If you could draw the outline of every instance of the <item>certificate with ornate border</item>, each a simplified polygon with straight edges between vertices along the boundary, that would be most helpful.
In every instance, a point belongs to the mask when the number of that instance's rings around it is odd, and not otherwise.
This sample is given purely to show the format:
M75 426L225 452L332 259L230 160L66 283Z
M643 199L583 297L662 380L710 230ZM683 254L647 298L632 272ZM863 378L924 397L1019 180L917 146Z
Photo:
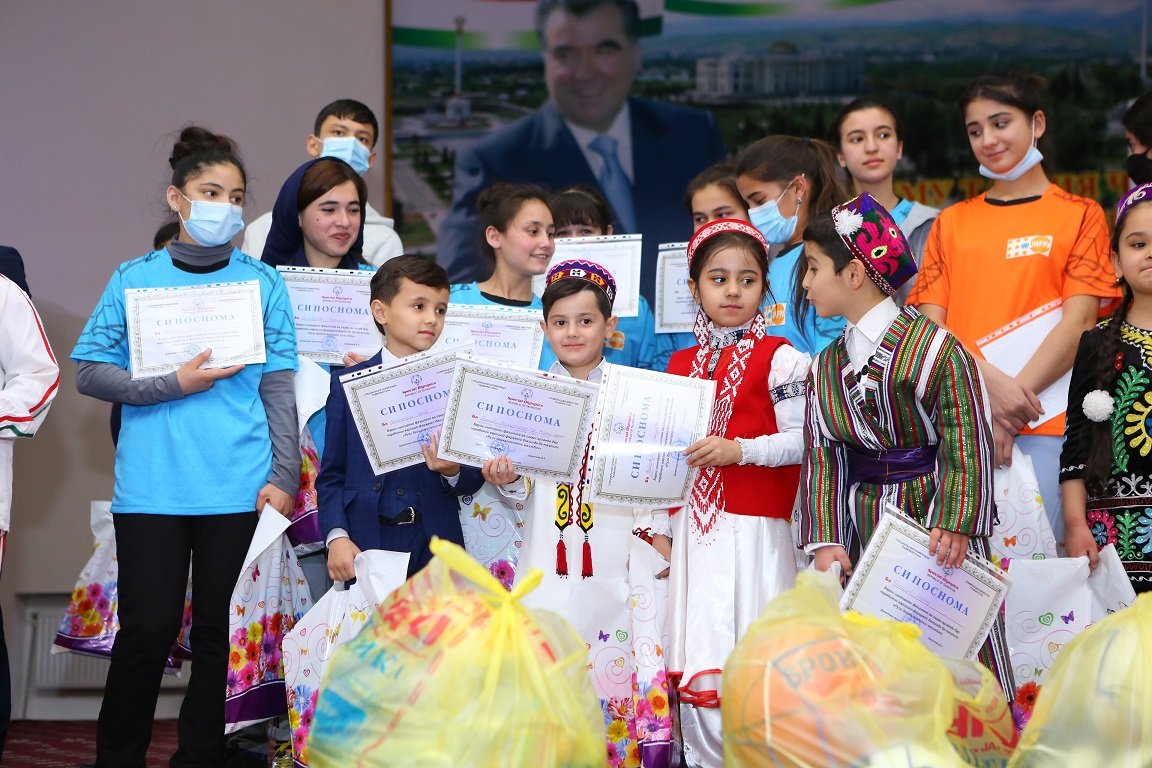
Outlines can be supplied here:
M688 467L683 451L689 445L707 435L715 393L715 381L698 379L616 365L610 365L601 384L600 402L591 451L592 461L590 501L610 504L655 507L679 506L686 502L698 470Z
M532 369L538 364L544 340L544 333L541 325L542 313L535 309L449 303L442 334L433 349L460 343L473 343L475 357L488 361L504 363Z
M442 350L419 353L393 363L375 366L343 375L340 379L354 423L373 471L376 475L424 462L422 446L428 442L429 435L440 430L457 361L471 347L455 346Z
M897 509L888 505L849 582L840 602L842 610L855 610L868 615L916 624L922 632L920 641L939 656L974 659L992 628L1010 584L1007 574L989 562L969 552L960 568L948 568L936 565L936 557L928 552L929 532Z
M639 291L641 275L642 236L637 234L614 235L557 239L551 265L572 259L582 259L599 264L609 271L616 282L617 294L613 305L614 315L621 317L634 317L639 315ZM533 292L541 296L545 288L545 277L541 275L533 279Z
M664 243L659 245L656 272L655 305L653 309L655 320L655 332L660 333L691 332L693 328L699 304L694 298L688 285L689 274L687 254L687 243Z
M526 369L472 361L461 361L456 368L438 450L439 457L473 466L481 466L486 459L507 455L518 473L559 482L574 482L579 475L596 407L598 384Z
M299 355L320 363L342 364L344 355L350 351L370 356L380 349L383 339L374 322L370 308L370 283L373 273L365 271L278 266L278 270L288 290L292 306Z
M209 347L213 354L203 367L218 368L266 361L263 314L259 283L252 281L205 284L181 287L125 289L125 304L129 339L129 365L132 377L136 379L168 374Z

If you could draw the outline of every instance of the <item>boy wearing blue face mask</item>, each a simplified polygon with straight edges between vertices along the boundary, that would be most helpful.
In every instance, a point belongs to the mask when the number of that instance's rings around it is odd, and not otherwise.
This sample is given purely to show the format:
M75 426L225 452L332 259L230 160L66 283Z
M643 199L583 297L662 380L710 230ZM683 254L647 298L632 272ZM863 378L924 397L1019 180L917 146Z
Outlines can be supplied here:
M307 137L306 152L311 157L336 157L348 163L361 175L365 174L376 160L375 146L379 133L377 120L373 112L361 102L350 99L340 99L325 106L316 117L313 133ZM403 253L403 244L394 230L394 220L380 214L370 205L365 205L363 211L363 259L375 267ZM262 257L266 240L272 224L272 213L268 212L252 221L246 228L241 250L257 259Z

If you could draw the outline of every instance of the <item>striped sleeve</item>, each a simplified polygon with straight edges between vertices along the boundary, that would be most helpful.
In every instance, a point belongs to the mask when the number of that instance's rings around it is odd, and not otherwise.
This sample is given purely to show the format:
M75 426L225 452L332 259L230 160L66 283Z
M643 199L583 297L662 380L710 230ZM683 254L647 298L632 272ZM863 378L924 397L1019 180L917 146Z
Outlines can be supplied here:
M43 421L59 387L59 368L38 314L26 294L7 278L0 277L0 386L0 439L32 436Z
M845 479L845 449L842 443L829 439L822 427L820 399L826 388L817 387L817 376L835 375L834 371L827 371L831 355L821 353L808 378L808 391L804 432L805 446L800 486L801 500L797 542L801 548L814 543L832 543L845 545L849 539L847 530L849 507Z
M928 528L938 527L970 536L985 537L990 535L994 508L993 473L993 439L989 404L974 360L950 334L937 361L934 386L937 392L937 426L939 435L937 488L928 515Z

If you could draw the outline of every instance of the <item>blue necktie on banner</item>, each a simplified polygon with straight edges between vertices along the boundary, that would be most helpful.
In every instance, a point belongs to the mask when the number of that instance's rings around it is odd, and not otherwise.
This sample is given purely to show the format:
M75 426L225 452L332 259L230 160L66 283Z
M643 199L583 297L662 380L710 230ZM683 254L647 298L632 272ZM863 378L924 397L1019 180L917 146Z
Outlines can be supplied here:
M600 134L587 146L603 158L604 162L598 181L602 191L607 198L616 216L617 222L625 233L635 233L637 229L632 193L632 186L620 162L617 152L618 141L606 134Z

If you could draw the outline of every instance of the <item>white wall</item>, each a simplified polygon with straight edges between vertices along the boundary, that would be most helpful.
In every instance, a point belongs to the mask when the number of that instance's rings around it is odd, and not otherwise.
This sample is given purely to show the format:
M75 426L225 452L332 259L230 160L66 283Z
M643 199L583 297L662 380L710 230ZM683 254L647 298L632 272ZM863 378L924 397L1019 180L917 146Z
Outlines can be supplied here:
M343 0L327 3L280 0L197 0L193 2L146 0L0 0L0 242L18 248L25 260L30 286L63 370L61 391L39 436L16 446L13 526L0 583L19 707L21 642L20 594L70 591L90 551L88 499L111 497L112 455L106 404L77 395L74 386L74 365L66 358L115 265L150 250L152 234L166 213L163 196L169 177L167 159L175 130L192 121L237 140L249 174L248 219L270 209L283 179L305 158L304 143L318 109L335 98L352 97L368 103L383 121L384 0ZM382 174L378 165L369 176L371 200L382 208Z

